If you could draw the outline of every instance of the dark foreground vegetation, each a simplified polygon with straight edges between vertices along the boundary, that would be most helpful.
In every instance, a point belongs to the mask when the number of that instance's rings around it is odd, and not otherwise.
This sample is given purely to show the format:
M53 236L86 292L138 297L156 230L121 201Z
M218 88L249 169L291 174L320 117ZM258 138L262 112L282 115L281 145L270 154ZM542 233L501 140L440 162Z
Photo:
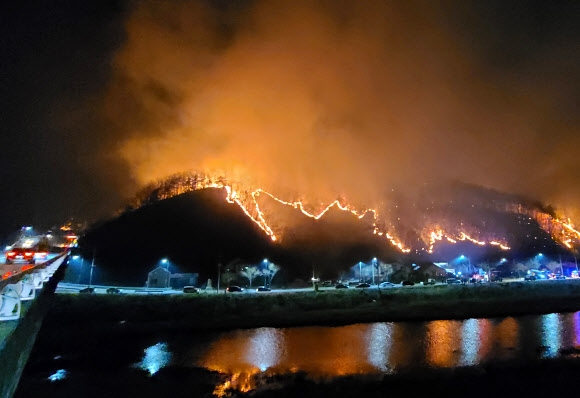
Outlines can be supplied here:
M63 331L85 327L130 333L149 332L156 330L196 330L200 331L263 327L284 327L314 325L342 325L366 322L480 318L576 311L580 310L580 280L497 283L478 285L455 285L419 286L379 290L371 289L333 290L292 293L195 294L153 295L57 295L45 323L46 327L57 328Z
M272 397L280 398L301 396L302 397L406 397L513 397L523 393L533 397L548 397L557 394L577 394L577 375L580 370L580 360L573 358L568 358L563 360L549 360L526 363L499 363L483 366L448 369L436 369L426 368L418 372L393 374L374 377L347 376L328 380L312 380L301 374L290 375L266 379L260 388L244 393L232 391L230 396L267 398ZM285 388L275 388L279 384Z
M369 376L354 375L321 380L313 379L301 372L291 374L262 377L256 381L255 387L246 392L228 388L218 392L215 387L225 382L227 375L201 368L167 366L152 376L140 369L133 369L129 372L123 372L123 381L119 382L119 370L103 368L97 371L99 381L95 381L95 370L91 368L77 370L74 379L59 383L50 383L39 380L31 380L21 385L14 398L23 398L33 396L84 397L186 397L253 397L257 398L314 397L406 397L514 397L518 394L525 394L530 397L550 397L562 394L577 396L577 376L580 371L580 360L572 357L562 359L512 363L497 363L481 366L450 369L436 369L428 368L410 373L403 373Z

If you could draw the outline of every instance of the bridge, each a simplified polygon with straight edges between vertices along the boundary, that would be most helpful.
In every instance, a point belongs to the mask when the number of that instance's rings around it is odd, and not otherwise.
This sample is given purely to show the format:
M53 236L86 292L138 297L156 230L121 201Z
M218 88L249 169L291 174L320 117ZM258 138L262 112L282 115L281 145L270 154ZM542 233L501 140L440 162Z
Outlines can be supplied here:
M12 396L16 389L21 375L33 346L51 297L64 273L64 266L68 253L64 252L53 256L49 260L32 265L0 265L0 359L0 398L8 398Z

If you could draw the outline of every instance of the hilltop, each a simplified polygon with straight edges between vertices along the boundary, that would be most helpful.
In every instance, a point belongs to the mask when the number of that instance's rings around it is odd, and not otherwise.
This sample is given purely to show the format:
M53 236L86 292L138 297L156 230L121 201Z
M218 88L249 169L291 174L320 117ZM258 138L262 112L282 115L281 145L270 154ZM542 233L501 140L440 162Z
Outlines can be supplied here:
M405 209L407 217L396 226L406 244L413 244L414 250L405 254L383 237L374 233L377 222L370 213L359 217L335 207L330 208L319 220L306 216L299 209L271 201L267 204L268 215L277 225L277 230L282 232L283 239L274 241L261 228L239 205L226 201L228 191L224 188L205 188L170 194L175 185L175 183L151 189L139 206L132 206L114 218L89 228L79 242L85 258L90 258L94 247L101 274L108 281L127 284L143 284L147 272L157 266L161 258L168 258L174 266L172 272L198 272L202 283L209 278L216 280L218 264L226 265L255 264L266 258L282 266L281 276L287 283L297 279L307 280L313 272L325 279L336 279L340 273L358 262L377 257L386 262L419 263L451 258L463 252L480 259L500 258L508 255L513 258L531 256L538 252L551 253L567 252L531 214L549 215L552 210L537 203L498 192L464 184L457 184L451 189L434 190L424 201L431 203L426 212L417 209L425 203L407 203L405 207L416 208L415 212ZM453 243L443 238L434 244L432 254L425 250L425 233L417 221L418 218L449 231L460 226L465 230L475 231L480 236L505 239L511 248L508 252L496 246L476 244L468 240ZM415 217L409 223L409 214Z

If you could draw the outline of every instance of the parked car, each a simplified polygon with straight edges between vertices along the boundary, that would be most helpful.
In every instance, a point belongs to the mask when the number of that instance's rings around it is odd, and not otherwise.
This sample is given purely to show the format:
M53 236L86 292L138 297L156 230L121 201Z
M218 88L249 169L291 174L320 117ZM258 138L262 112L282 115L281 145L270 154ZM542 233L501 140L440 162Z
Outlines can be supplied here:
M244 292L244 289L239 286L229 286L226 288L226 292L232 293L239 292Z
M120 294L121 292L121 290L115 287L111 287L106 290L106 292L109 294Z
M556 274L554 278L554 279L559 280L565 280L566 278L566 276L561 274Z
M435 279L431 278L430 278L428 279L426 279L428 280L422 283L425 285L435 285L436 283Z
M534 281L538 278L534 275L526 275L524 278L525 281Z
M264 286L259 286L256 290L256 292L269 292L272 290L268 287Z
M199 293L199 289L193 286L184 286L183 289L183 293Z
M460 279L456 278L448 278L447 280L447 284L449 285L456 284L460 284L462 283Z
M90 287L89 287L79 290L79 293L82 294L90 294L94 293L94 288Z
M370 284L366 283L361 283L357 285L356 288L370 288L371 286Z
M337 289L347 289L348 287L348 285L342 283L338 283L335 287Z
M405 280L401 282L401 285L404 286L413 286L414 284L415 283L409 280Z
M390 282L382 282L381 284L380 282L379 288L391 288L396 286L396 285Z

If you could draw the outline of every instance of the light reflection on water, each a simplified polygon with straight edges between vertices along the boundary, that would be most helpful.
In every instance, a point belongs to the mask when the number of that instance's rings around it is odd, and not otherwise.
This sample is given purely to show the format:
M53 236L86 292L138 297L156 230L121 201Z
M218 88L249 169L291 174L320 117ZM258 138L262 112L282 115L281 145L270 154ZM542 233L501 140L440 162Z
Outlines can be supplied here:
M578 312L571 315L573 318L574 329L573 336L574 340L573 341L575 346L580 346L580 312Z
M481 353L481 350L487 337L484 333L487 320L483 319L470 319L463 322L462 329L461 351L462 355L459 364L463 366L476 365Z
M277 329L269 328L262 328L257 330L255 334L250 339L246 353L246 362L253 365L263 372L267 369L272 367L278 364L280 348L284 342L284 336Z
M389 322L332 327L307 327L283 329L264 328L249 330L241 330L217 335L205 352L195 359L195 365L229 374L286 374L301 371L312 377L332 377L345 375L394 373L399 370L422 366L437 368L449 368L476 365L506 360L554 358L565 348L580 349L580 313L569 314L552 314L530 317L494 319L442 320L420 323L393 323Z
M558 355L559 350L561 347L561 336L560 319L558 314L553 313L541 317L541 324L542 348L546 349L542 352L542 357L554 357Z
M227 376L225 382L216 386L214 394L223 397L230 388L241 391L249 391L271 376L301 374L316 380L353 375L371 377L426 368L449 368L480 365L504 361L525 361L556 357L563 354L575 356L580 348L580 312L575 313L489 319L441 320L426 322L386 322L333 327L265 328L240 330L205 336L198 343L187 340L181 345L174 342L156 344L145 349L142 361L137 365L152 374L171 363L205 368Z
M391 323L375 323L370 325L367 338L368 343L367 347L368 362L377 369L388 374L392 370L388 366L393 338L393 333L394 325Z
M156 373L162 368L169 364L171 357L171 353L169 352L167 343L163 342L158 343L145 349L144 350L144 354L141 362L133 365L147 371L150 375L154 375Z

